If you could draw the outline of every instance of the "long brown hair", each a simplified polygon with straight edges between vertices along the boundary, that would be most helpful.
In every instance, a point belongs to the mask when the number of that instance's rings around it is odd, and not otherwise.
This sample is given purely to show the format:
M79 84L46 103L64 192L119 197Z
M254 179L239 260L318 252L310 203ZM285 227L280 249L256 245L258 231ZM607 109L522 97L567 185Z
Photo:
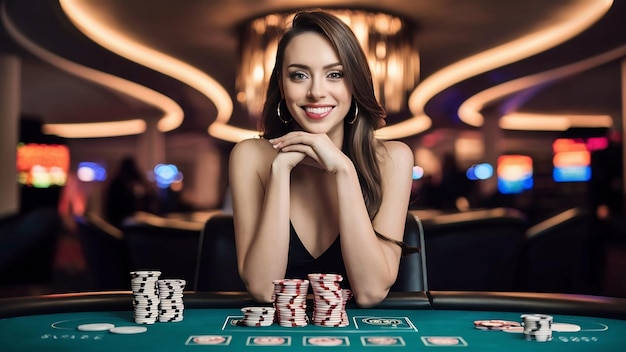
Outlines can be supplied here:
M365 55L356 37L349 27L337 17L322 11L304 11L296 14L291 27L283 36L278 45L275 66L270 79L262 115L262 130L264 138L274 138L286 134L294 129L291 123L285 124L277 116L277 107L281 100L279 85L280 73L283 65L285 48L295 36L308 32L316 32L326 37L334 48L343 66L345 78L350 82L353 95L352 107L344 120L345 127L342 150L354 163L362 188L363 195L370 219L374 218L378 211L382 202L381 173L377 160L376 148L379 144L374 135L374 131L384 125L385 112L375 97L371 72ZM292 118L287 109L281 108L282 120L288 120ZM352 122L356 109L355 104L358 104L358 115L353 124L348 122Z

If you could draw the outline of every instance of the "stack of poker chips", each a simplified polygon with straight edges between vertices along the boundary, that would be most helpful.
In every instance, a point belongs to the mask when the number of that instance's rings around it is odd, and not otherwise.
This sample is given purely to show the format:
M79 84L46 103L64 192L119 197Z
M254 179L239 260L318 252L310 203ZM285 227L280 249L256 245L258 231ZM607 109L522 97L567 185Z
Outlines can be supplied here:
M346 303L353 297L352 291L348 289L342 289L342 295L343 299L342 308L342 324L339 326L348 326L349 324L348 319L347 312L345 308L346 307Z
M158 320L159 299L158 290L156 284L161 273L160 271L134 271L130 273L131 277L131 287L133 294L134 319L136 323L145 324L153 324Z
M306 301L309 284L309 280L293 279L273 280L274 290L273 294L274 298L275 318L278 324L284 327L308 326L308 317L306 313Z
M244 313L244 318L242 319L241 324L247 326L270 326L273 324L275 316L275 308L271 307L245 307L240 310Z
M185 280L179 279L163 279L157 281L159 300L159 309L158 322L179 322L183 320L183 312L184 308L183 299L183 292L186 282Z
M541 314L525 314L521 316L522 320L522 324L524 328L523 333L526 340L544 342L552 340L552 325L553 317L549 315Z
M308 276L314 295L314 300L313 321L314 325L322 326L343 327L348 325L347 315L345 311L344 296L340 284L343 279L342 275L334 274L309 274Z

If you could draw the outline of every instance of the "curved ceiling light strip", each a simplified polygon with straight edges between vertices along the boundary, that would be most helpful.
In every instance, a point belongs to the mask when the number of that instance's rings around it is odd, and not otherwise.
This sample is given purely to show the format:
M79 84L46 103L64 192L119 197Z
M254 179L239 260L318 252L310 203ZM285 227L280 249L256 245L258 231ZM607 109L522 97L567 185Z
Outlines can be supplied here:
M508 130L531 131L566 131L570 128L609 128L613 126L613 121L610 115L581 115L559 114L523 113L512 113L504 116L499 120L499 124L500 128Z
M182 122L182 109L170 98L148 88L112 75L80 65L52 53L32 41L21 33L8 14L3 5L1 15L2 21L8 33L23 47L34 55L56 67L71 74L81 77L92 82L115 90L132 97L165 112L164 116L161 120L166 122L172 128L178 127ZM43 133L56 135L67 138L90 138L120 136L140 134L146 130L146 122L140 118L117 121L100 122L88 123L58 124L43 124Z
M423 132L425 126L430 126L430 119L424 111L425 104L436 95L455 84L474 76L531 56L555 46L575 36L590 26L602 17L611 7L613 0L598 0L596 1L580 1L580 6L562 14L565 20L507 43L461 60L436 72L422 81L409 97L409 108L414 116L406 120L378 130L377 134L387 139L399 138Z
M213 123L209 126L208 133L219 139L236 142L244 138L258 136L258 131L251 131L227 125L233 111L233 102L226 90L216 81L204 72L184 62L136 42L126 35L97 20L97 14L84 5L90 1L72 0L59 0L63 10L70 19L84 34L97 43L121 56L174 78L194 88L204 95L216 105L217 115ZM164 126L158 125L159 130L163 130Z
M592 68L617 60L626 56L626 45L617 48L590 58L557 68L517 79L489 88L474 95L461 104L458 110L458 114L461 120L470 126L479 127L483 125L484 121L484 117L480 112L485 106L506 96L510 95L528 88L555 81L562 78L583 72ZM541 115L545 117L548 115Z

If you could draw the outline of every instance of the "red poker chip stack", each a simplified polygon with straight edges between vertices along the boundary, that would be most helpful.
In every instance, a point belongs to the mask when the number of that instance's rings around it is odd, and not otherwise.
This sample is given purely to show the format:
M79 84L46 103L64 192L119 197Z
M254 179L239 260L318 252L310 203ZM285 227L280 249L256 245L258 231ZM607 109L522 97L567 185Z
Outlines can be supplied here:
M244 313L244 317L241 323L245 326L270 326L273 324L275 315L275 308L271 307L245 307L240 310Z
M342 275L334 274L309 274L308 276L314 295L314 300L313 321L314 325L323 326L330 326L334 327L347 326L348 322L345 310L344 298L340 284L343 279Z
M309 280L293 279L273 280L274 288L274 305L276 316L276 320L278 324L284 327L308 326L308 317L306 314L306 301L309 284Z
M340 325L340 326L345 327L343 326L348 326L349 324L347 313L345 308L346 306L347 301L349 301L353 296L352 291L348 289L342 289L342 295L343 299L342 308L342 321Z

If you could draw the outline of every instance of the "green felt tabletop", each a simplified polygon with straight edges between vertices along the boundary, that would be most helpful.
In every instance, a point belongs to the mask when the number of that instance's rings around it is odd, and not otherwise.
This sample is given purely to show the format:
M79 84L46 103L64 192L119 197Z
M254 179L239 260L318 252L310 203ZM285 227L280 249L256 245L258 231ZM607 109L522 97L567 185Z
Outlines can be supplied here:
M356 309L347 310L351 325L344 327L323 327L311 325L304 327L287 328L275 324L268 327L244 327L236 324L243 314L237 309L190 309L184 311L183 322L170 323L158 322L147 326L147 332L133 335L121 335L108 332L84 332L76 330L78 325L89 323L110 323L116 326L134 326L133 311L90 312L47 314L0 319L1 351L189 351L210 350L238 351L259 350L274 351L283 349L293 351L355 350L428 351L454 350L471 351L598 351L626 351L626 321L602 318L565 315L553 315L555 323L573 324L581 327L579 332L553 332L553 339L549 342L526 341L523 334L481 330L474 328L474 321L496 319L522 322L520 315L526 312L511 312ZM276 346L262 345L258 343L281 340L284 345ZM313 345L321 341L334 346ZM215 341L224 341L218 344L206 344ZM379 343L392 341L390 346Z

